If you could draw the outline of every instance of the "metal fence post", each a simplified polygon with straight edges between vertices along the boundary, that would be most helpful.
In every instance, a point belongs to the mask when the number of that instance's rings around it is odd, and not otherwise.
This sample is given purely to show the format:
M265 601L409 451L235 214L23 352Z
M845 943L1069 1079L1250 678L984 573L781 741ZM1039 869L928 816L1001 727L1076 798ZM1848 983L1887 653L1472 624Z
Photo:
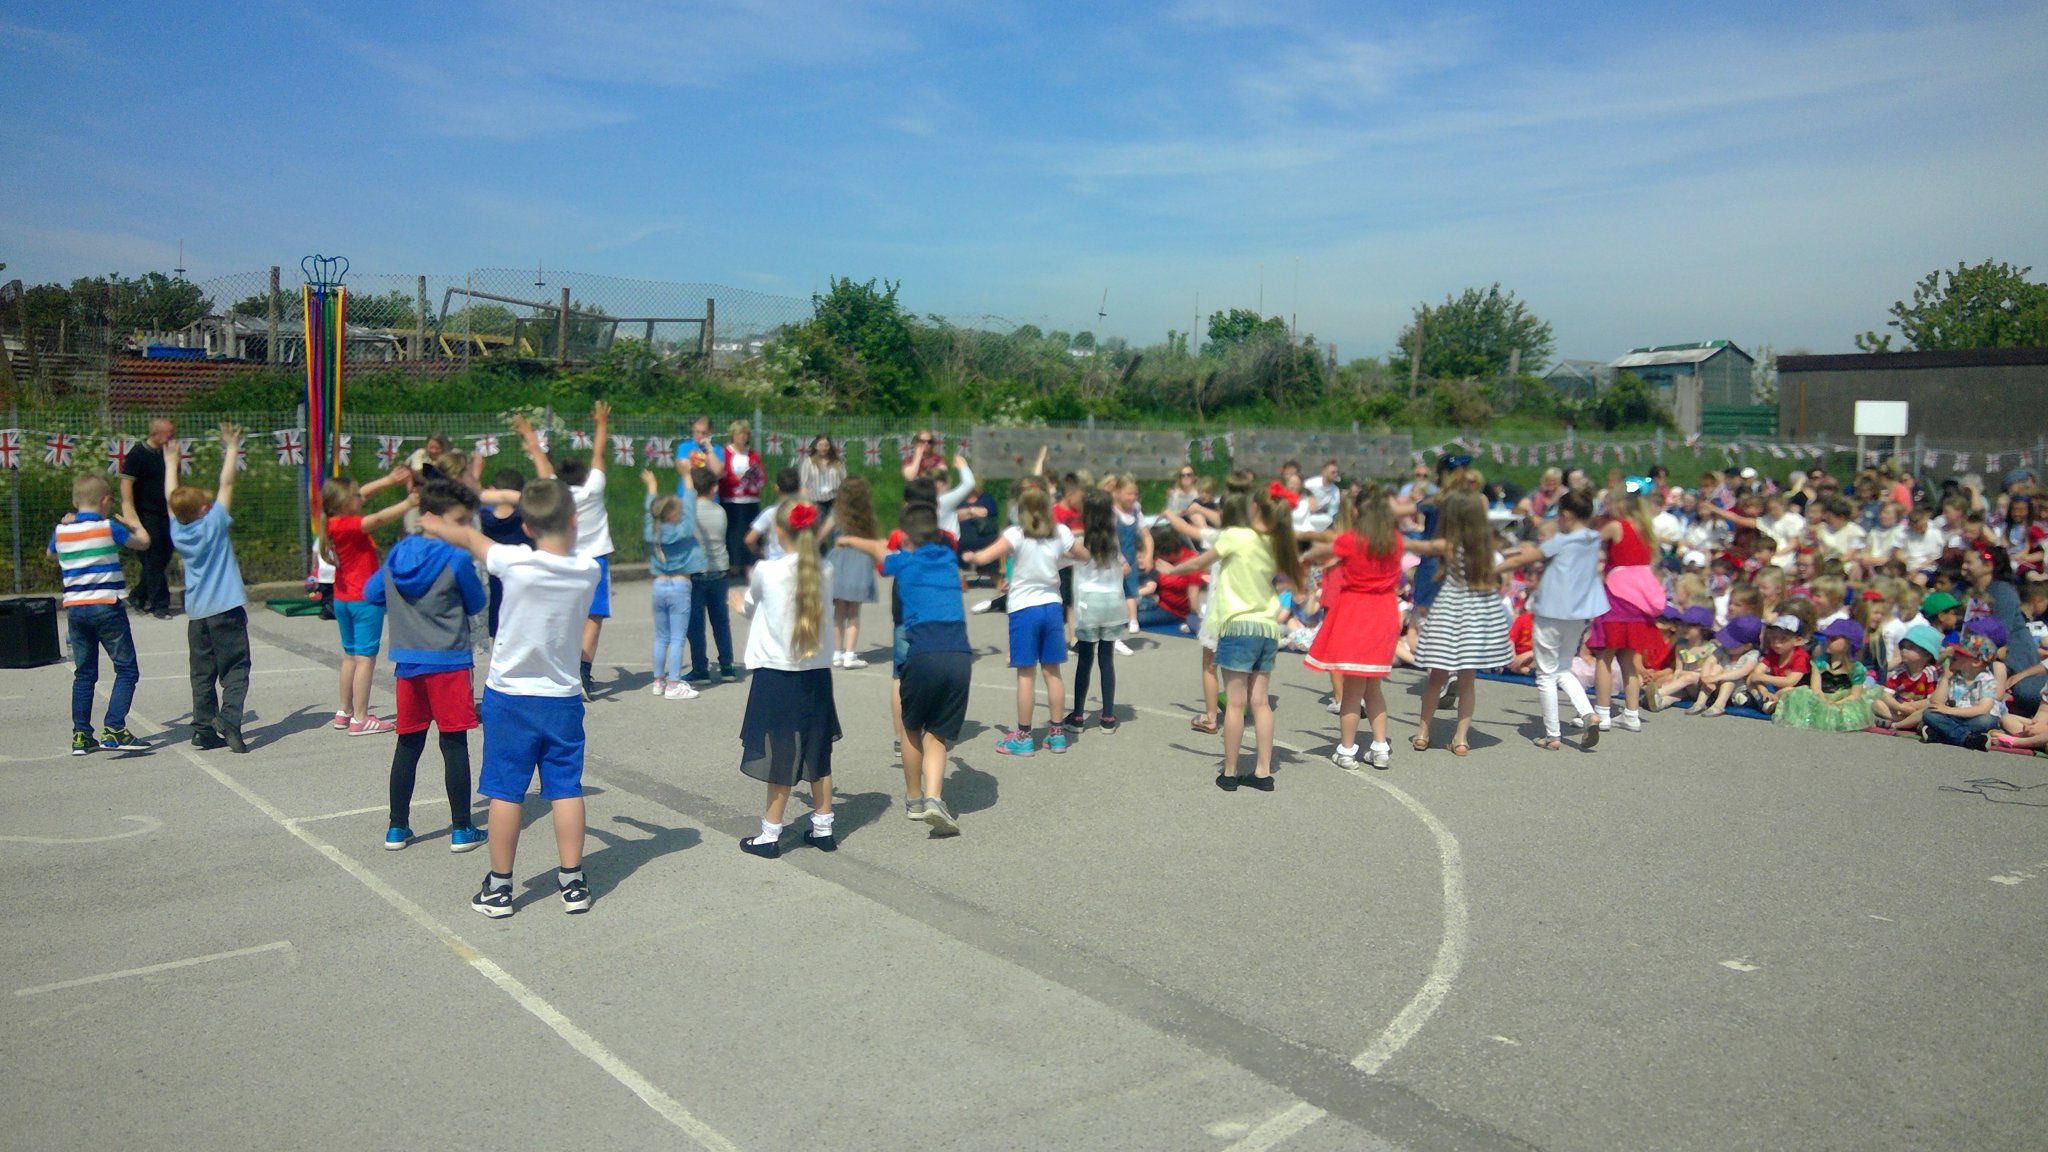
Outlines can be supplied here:
M20 496L20 471L17 467L9 478L10 536L12 552L13 591L17 596L23 592L23 578L22 569L23 559ZM10 399L8 423L10 427L19 428L18 404ZM0 355L5 355L4 350L0 350Z
M569 324L569 312L571 299L569 287L565 285L561 290L561 301L556 323L557 358L560 365L567 366L569 362L568 342Z
M282 362L281 349L279 343L280 311L280 267L272 266L269 271L269 290L266 333L267 342L266 361L274 366Z
M1660 466L1664 461L1665 445L1664 429L1660 426L1656 429L1654 445L1654 458Z
M298 470L299 482L297 486L296 509L297 531L300 557L299 568L304 573L312 572L310 533L310 480L308 456L301 463ZM297 405L295 417L295 427L300 445L307 445L307 411L305 403Z
M426 277L421 275L417 277L416 296L416 318L414 339L411 359L417 363L425 358L427 295Z
M764 441L764 416L762 408L758 405L754 408L751 424L751 439L755 451L759 452L759 447Z

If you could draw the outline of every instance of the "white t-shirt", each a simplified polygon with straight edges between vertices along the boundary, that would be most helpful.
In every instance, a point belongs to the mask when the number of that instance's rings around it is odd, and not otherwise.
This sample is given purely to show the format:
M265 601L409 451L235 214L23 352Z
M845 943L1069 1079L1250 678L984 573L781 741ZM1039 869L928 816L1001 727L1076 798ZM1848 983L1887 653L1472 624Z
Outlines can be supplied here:
M1931 524L1926 530L1916 533L1908 526L1901 530L1896 547L1909 570L1921 570L1935 567L1944 551L1943 533L1939 527Z
M1121 556L1112 559L1108 565L1097 565L1091 558L1074 563L1074 587L1077 600L1086 592L1121 599L1123 591L1123 574Z
M799 660L792 649L797 595L797 556L789 555L760 561L754 566L742 604L742 614L750 619L744 657L746 668L794 671L830 668L830 635L825 622L826 595L820 590L817 649L807 658Z
M1041 538L1026 537L1020 527L1008 527L1001 537L1009 543L1012 559L1008 597L1009 608L1012 612L1045 604L1058 604L1060 600L1058 570L1069 563L1063 556L1074 544L1071 530L1055 523L1053 536Z
M583 623L590 608L600 573L594 556L559 556L524 546L495 545L486 554L485 569L504 583L500 622L486 681L488 688L511 695L561 697L580 695L580 649Z
M1902 525L1896 524L1888 527L1882 525L1866 530L1865 555L1880 563L1890 559L1901 545L1904 529Z
M1803 539L1808 525L1807 520L1798 512L1789 510L1776 519L1761 519L1758 527L1775 542L1776 553L1770 562L1789 571L1794 566L1799 542Z
M1840 557L1852 551L1860 552L1864 546L1866 534L1862 527L1849 520L1839 528L1832 528L1824 522L1816 523L1812 528L1818 552L1823 557Z
M761 559L776 560L781 558L786 554L775 526L775 520L781 507L779 503L766 505L750 524L750 531L756 533Z
M571 487L577 522L576 555L583 557L593 558L609 555L614 550L605 502L606 474L605 470L592 468L584 485Z

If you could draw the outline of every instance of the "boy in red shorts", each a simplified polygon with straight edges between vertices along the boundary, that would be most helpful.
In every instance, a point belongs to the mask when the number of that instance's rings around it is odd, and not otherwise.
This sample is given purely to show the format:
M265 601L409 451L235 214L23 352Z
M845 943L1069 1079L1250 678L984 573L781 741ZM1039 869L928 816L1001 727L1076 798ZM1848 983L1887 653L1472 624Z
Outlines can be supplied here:
M406 536L391 547L381 568L363 585L363 601L383 607L396 682L397 742L390 773L390 817L384 847L400 851L413 841L409 812L418 763L424 751L429 724L437 727L452 821L450 850L464 853L485 842L487 834L473 826L471 814L471 766L466 733L479 724L472 691L472 617L487 606L488 598L469 553L432 535ZM451 525L467 525L479 502L478 496L457 482L433 478L422 487L419 506L422 516Z

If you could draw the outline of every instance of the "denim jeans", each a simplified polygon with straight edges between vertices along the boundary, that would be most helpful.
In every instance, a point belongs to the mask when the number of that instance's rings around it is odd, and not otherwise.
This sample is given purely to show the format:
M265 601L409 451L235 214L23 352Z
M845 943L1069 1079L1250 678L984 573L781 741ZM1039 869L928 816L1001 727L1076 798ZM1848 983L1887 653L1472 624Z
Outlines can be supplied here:
M1998 727L1998 720L1990 714L1967 717L1958 717L1935 712L1930 709L1923 714L1923 724L1930 742L1951 745L1962 745L1968 736L1989 733Z
M1173 627L1187 626L1192 623L1191 618L1178 615L1147 599L1140 602L1137 618L1141 628L1152 628L1164 626Z
M708 674L704 632L707 618L721 667L733 665L732 645L727 598L728 579L725 573L708 573L691 576L691 607L687 632L692 676L702 677Z
M672 681L681 679L685 639L692 619L693 581L687 578L657 578L652 581L653 636L651 665L654 677Z
M74 668L72 695L72 715L74 730L90 732L92 703L99 675L99 650L104 647L114 666L115 678L104 720L105 727L123 728L139 677L139 669L127 611L121 603L75 607L67 610L68 634Z

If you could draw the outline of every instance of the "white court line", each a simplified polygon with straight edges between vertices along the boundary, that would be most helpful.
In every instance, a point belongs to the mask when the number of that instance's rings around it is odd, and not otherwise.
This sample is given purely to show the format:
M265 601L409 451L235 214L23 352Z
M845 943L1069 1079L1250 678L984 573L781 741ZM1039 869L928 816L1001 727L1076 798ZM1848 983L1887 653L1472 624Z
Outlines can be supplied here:
M99 843L145 835L163 827L160 821L148 816L131 815L121 817L121 821L140 825L127 831L105 835L85 837L45 837L22 835L0 835L0 842L37 844L42 845L66 845Z
M154 974L230 959L289 949L293 947L289 941L277 941L269 944L200 956L16 990L15 997L25 997L117 980Z
M1321 1119L1326 1113L1324 1109L1302 1102L1298 1102L1258 1125L1240 1139L1225 1148L1222 1152L1266 1152Z
M733 1143L697 1117L505 969L473 947L456 932L361 864L307 830L252 790L196 754L187 744L172 746L192 764L349 874L380 898L441 941L449 949L569 1044L572 1048L620 1083L657 1113L711 1152L739 1152ZM131 716L162 731L163 726L131 712Z
M308 823L355 816L377 812L388 812L388 804L308 816L288 818L285 822L292 826Z
M311 671L332 671L320 665L309 664L301 667L275 668L269 667L252 669L249 675L278 675L300 673ZM167 674L161 675L139 677L139 682L166 681L172 680L189 681L189 674Z
M1461 847L1453 834L1427 807L1404 790L1375 775L1358 777L1387 793L1419 819L1434 837L1439 857L1443 898L1443 928L1439 948L1423 985L1381 1033L1350 1063L1369 1075L1376 1075L1424 1026L1446 999L1462 967L1469 940L1469 904L1466 896ZM1140 705L1126 705L1133 710L1178 720L1182 714ZM1307 750L1276 739L1274 746L1308 758ZM973 685L991 690L1014 691L1014 686L977 682ZM852 675L873 676L877 673L856 671Z

